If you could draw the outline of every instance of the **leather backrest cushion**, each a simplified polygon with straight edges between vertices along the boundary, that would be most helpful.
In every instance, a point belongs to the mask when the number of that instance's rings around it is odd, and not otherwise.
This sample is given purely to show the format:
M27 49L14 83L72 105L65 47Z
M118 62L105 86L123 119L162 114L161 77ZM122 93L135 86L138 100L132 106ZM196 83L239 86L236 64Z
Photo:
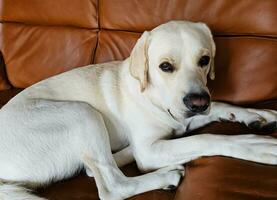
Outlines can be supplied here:
M73 26L87 28L98 28L98 22L97 20L98 14L97 10L98 2L97 0L75 0L71 1L65 0L48 0L44 1L38 0L0 0L0 6L1 10L0 21L5 22L12 22L28 24L37 25Z
M71 69L75 67L86 65L92 62L97 42L98 18L98 0L92 0L73 1L61 0L49 0L45 1L35 0L4 0L0 2L0 21L3 23L0 25L1 47L6 66L6 71L10 82L14 87L23 88L27 87L41 80L54 75Z
M121 31L100 31L98 35L99 36L99 40L97 49L95 53L95 58L94 62L97 63L102 63L115 60L122 60L128 57L130 54L131 49L133 48L137 40L140 36L141 35L140 33Z
M210 81L209 84L214 99L219 100L228 101L234 103L244 104L275 99L277 99L277 39L271 39L256 37L215 37L217 48L217 52L215 65L216 71L216 77L215 81Z
M93 59L94 52L97 41L97 34L94 30L82 29L71 27L39 26L26 25L11 23L4 23L2 26L3 43L2 50L6 66L6 69L9 80L14 87L21 88L27 87L41 80L54 75L71 69L76 67L90 64Z
M217 34L242 34L265 35L277 35L277 14L276 10L277 4L276 0L255 1L251 0L200 0L172 0L168 1L162 0L118 0L114 1L106 0L100 0L99 5L99 9L100 27L106 29L117 30L140 31L149 30L161 24L173 19L197 21L202 21L207 23L213 30Z
M239 104L245 104L277 98L277 69L276 65L277 61L277 40L254 37L215 37L217 47L216 64L216 79L209 82L209 86L213 99ZM141 33L137 33L120 31L102 31L99 35L99 44L96 52L95 59L96 64L114 60L121 60L129 56L131 50L139 37L140 37Z

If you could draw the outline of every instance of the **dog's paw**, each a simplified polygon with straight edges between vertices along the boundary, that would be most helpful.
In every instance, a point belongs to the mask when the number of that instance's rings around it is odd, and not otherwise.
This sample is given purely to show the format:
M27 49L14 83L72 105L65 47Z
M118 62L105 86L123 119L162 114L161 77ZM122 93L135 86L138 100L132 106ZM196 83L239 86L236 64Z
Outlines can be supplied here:
M249 115L248 121L246 118L247 123L246 123L249 128L255 129L268 132L273 132L277 130L277 112L273 110L264 110L252 109L248 109Z
M232 136L232 137L229 150L230 150L228 156L236 158L240 158L245 160L252 161L265 164L269 164L276 165L277 163L277 139L273 137L269 136L254 135L250 134L248 135L242 135Z
M250 128L259 130L267 132L273 132L277 130L277 122L275 121L276 122L262 123L259 121L253 121L255 122L251 122L248 126Z
M181 179L185 174L185 170L183 165L173 165L171 166L170 166L157 170L157 172L165 176L165 178L166 182L164 187L161 189L168 190L172 190L176 188L178 186Z

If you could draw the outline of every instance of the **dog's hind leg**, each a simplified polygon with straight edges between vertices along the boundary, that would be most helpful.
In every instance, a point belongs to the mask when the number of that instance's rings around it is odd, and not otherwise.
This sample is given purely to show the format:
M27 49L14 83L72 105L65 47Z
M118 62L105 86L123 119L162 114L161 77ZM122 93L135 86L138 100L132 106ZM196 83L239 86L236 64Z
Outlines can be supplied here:
M112 154L107 131L101 114L92 108L87 110L91 113L85 116L89 121L84 129L85 133L91 137L83 136L82 148L84 147L81 155L84 162L85 167L91 170L95 178L98 189L99 196L101 199L114 200L124 199L137 194L156 189L167 188L170 186L177 186L184 170L183 166L178 165L169 167L147 174L135 177L127 177L120 171Z

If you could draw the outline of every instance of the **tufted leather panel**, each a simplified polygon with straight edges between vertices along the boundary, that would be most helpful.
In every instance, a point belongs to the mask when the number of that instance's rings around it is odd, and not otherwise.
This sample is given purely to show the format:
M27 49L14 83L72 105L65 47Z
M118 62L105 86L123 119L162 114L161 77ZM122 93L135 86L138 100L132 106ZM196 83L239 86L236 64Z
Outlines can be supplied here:
M45 1L37 0L1 0L0 3L1 14L0 17L0 21L5 22L12 22L28 24L49 25L74 26L86 28L98 28L97 16L97 12L98 0L73 0L69 2L68 0L49 0Z
M216 78L214 81L210 81L210 88L214 100L226 101L238 104L253 103L259 101L263 101L277 98L277 69L276 65L277 61L277 39L272 39L253 37L215 37L217 49L216 62ZM113 60L121 60L129 56L130 52L141 33L126 32L122 31L102 31L99 35L99 44L96 53L95 62L105 62Z
M277 99L277 56L276 58L277 50L277 39L272 39L249 37L216 37L215 39L217 47L217 52L215 65L216 69L216 79L209 82L209 88L211 88L212 95L214 100L228 101L237 104L246 104L262 101Z
M116 30L120 30L137 31L141 32L145 30L149 30L164 22L174 19L197 21L202 21L207 23L213 30L217 34L234 34L267 35L277 35L277 14L276 10L277 4L276 0L255 1L251 0L196 0L172 0L168 1L160 0L151 1L147 0L133 0L129 1L123 0L117 0L112 3L108 0L99 0L99 6L100 24L101 28Z
M137 40L140 36L141 35L140 33L121 31L107 31L103 30L99 32L99 38L97 50L96 50L94 62L97 63L102 63L115 60L123 60L128 57Z
M9 80L14 87L23 88L27 87L41 80L59 73L66 71L75 67L86 65L91 63L97 40L97 33L93 30L80 29L67 27L37 26L25 25L9 23L5 23L3 26L3 45L2 50L6 66L7 73Z

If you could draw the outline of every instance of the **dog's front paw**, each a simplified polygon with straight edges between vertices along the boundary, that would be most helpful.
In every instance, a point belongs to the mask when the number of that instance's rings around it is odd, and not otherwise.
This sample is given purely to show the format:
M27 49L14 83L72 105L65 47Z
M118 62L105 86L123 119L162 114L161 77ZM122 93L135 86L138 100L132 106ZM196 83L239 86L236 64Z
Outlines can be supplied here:
M275 121L276 122L263 123L259 121L253 121L255 122L251 122L248 126L253 129L257 129L262 131L271 132L275 132L273 131L277 130L277 122Z
M257 129L263 131L269 132L273 132L277 130L277 111L271 110L266 110L252 109L248 109L248 118L245 119L245 122L248 127L253 129Z
M267 164L277 165L277 139L270 136L250 135L252 134L248 135L242 135L232 136L231 142L229 147L231 147L232 148L228 148L229 154L228 156L236 158L240 158L245 160L252 161L260 163Z
M184 166L180 165L174 165L170 166L157 170L158 173L160 173L165 176L166 182L165 186L161 189L167 190L171 190L176 188L179 184L181 178L185 175L185 171Z

